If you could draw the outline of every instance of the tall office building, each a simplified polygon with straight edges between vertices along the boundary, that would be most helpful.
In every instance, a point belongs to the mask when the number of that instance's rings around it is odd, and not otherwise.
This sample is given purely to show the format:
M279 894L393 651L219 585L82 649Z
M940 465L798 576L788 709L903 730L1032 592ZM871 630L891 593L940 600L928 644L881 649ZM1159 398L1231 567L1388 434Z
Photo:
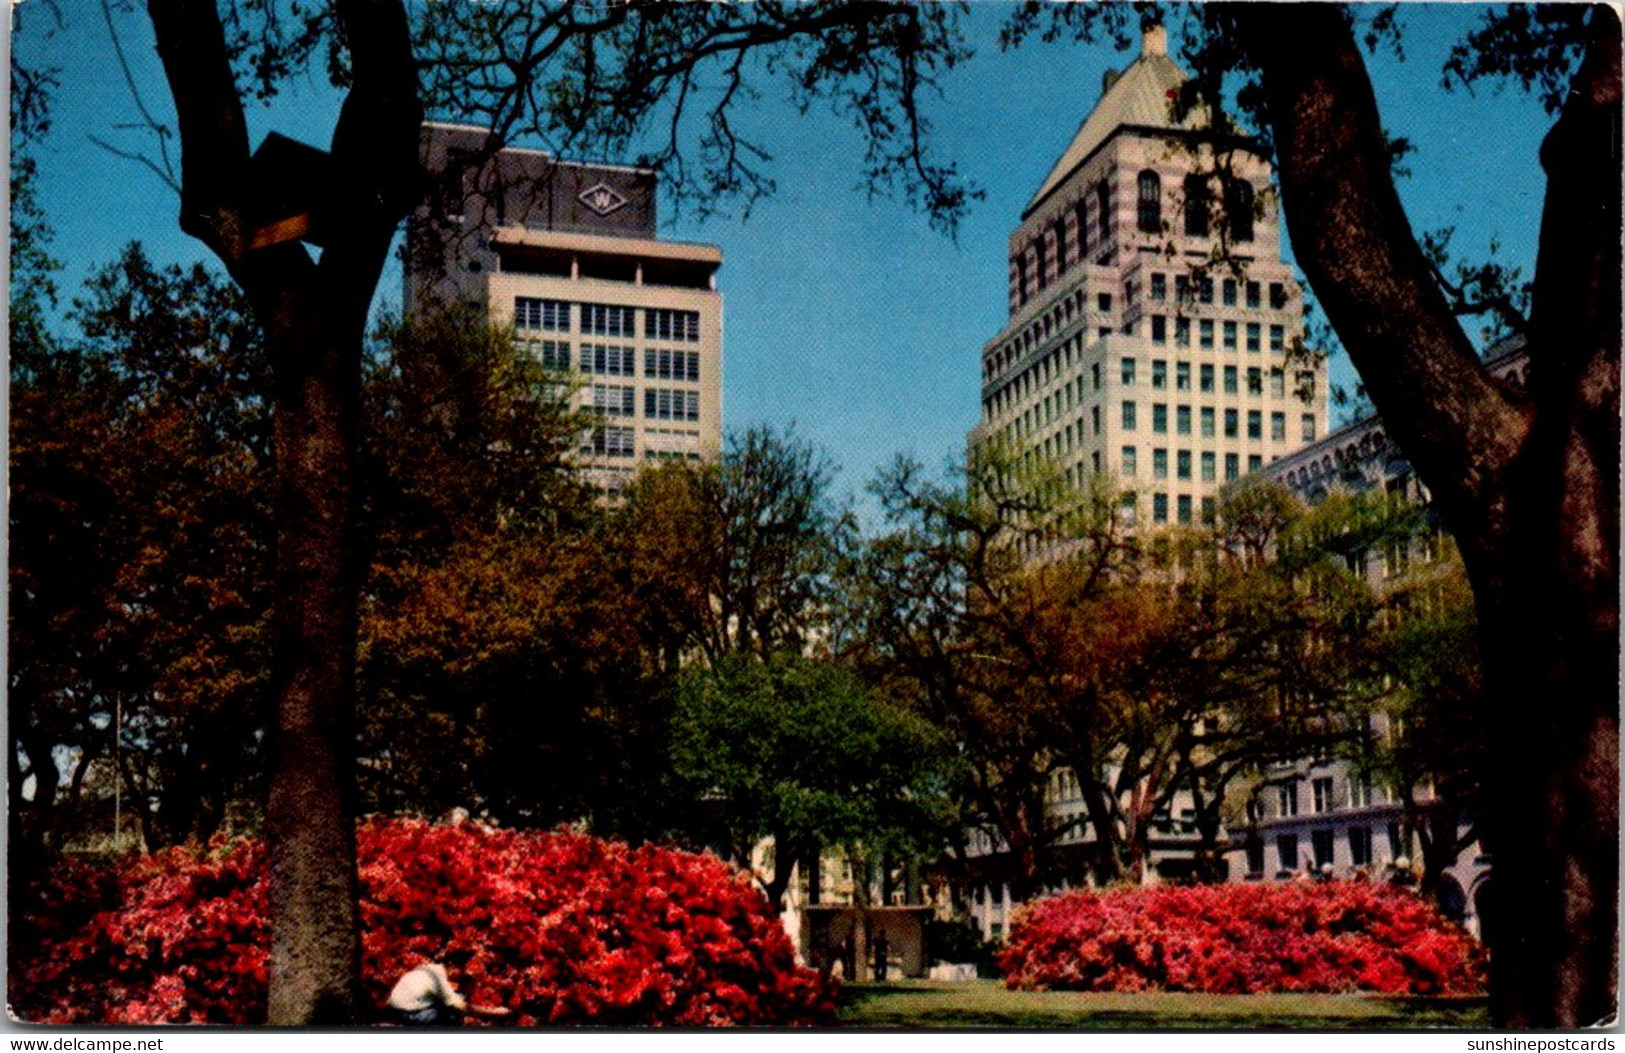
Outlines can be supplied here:
M578 403L597 414L602 424L583 434L579 455L595 483L612 493L625 484L641 463L663 459L700 460L718 455L721 432L722 298L715 281L723 256L716 246L665 241L656 237L656 176L649 169L562 161L542 151L512 148L489 153L485 128L429 123L423 131L422 160L435 188L434 205L417 214L410 232L406 300L414 309L430 298L479 301L495 323L509 322L546 366L576 374Z
M1161 27L1146 32L1140 56L1121 74L1108 74L1103 95L1027 206L1009 241L1009 321L982 350L982 417L968 438L973 448L996 441L1021 461L1055 463L1077 484L1090 472L1111 472L1130 490L1140 524L1195 523L1212 514L1218 488L1319 437L1327 426L1325 366L1288 353L1302 339L1302 291L1280 256L1280 231L1268 163L1243 141L1222 141L1210 133L1200 109L1176 119L1170 106L1187 76L1168 55Z

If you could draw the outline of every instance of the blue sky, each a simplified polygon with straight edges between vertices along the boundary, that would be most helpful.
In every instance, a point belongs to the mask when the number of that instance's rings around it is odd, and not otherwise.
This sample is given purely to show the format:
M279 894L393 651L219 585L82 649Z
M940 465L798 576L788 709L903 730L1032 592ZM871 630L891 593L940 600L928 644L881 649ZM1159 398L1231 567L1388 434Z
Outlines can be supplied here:
M937 467L955 457L978 414L979 349L1001 326L1006 310L1006 239L1027 202L1099 96L1102 73L1133 58L1108 46L1031 43L1005 54L994 43L1005 5L984 1L973 6L966 28L976 57L947 75L929 110L937 150L986 192L952 240L929 229L925 218L891 197L871 198L861 181L862 142L845 118L822 108L802 117L767 83L747 122L770 146L779 192L746 216L699 221L664 208L663 236L720 244L726 261L718 280L725 297L725 427L736 430L759 422L794 425L842 466L838 487L856 492L900 452ZM1503 259L1532 273L1544 181L1536 152L1550 122L1536 101L1516 91L1443 92L1439 72L1448 49L1481 14L1478 5L1416 5L1405 9L1404 63L1383 54L1369 61L1385 123L1416 146L1401 191L1417 231L1455 226L1457 249L1476 256L1496 238ZM91 135L130 149L150 149L150 139L126 127L140 119L131 92L120 74L98 3L64 4L62 29L25 5L16 47L26 61L62 70L52 131L39 149L45 206L55 227L67 294L130 239L141 239L159 262L188 262L208 256L176 229L177 199L148 169L93 145ZM273 106L249 111L254 141L272 129L325 146L338 99L314 81L294 84ZM137 10L114 17L142 99L158 121L173 120L145 17ZM385 277L380 302L399 303L398 277ZM1353 379L1345 363L1333 362L1334 381Z

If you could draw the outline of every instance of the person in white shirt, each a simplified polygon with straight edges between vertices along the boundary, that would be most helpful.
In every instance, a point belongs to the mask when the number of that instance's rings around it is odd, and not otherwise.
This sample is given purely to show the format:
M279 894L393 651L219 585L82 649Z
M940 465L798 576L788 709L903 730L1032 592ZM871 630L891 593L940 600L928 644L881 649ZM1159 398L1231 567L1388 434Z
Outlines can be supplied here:
M475 1007L468 1004L451 981L443 965L431 962L422 964L403 975L392 989L388 1003L391 1014L396 1023L408 1026L453 1026L460 1023L465 1014L493 1017L506 1016L509 1011L502 1007Z

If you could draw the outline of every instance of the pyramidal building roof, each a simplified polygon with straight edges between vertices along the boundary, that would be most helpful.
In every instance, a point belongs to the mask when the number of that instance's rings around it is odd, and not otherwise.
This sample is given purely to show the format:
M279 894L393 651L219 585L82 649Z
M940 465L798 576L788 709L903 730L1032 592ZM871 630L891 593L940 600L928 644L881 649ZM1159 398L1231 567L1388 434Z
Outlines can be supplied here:
M1030 214L1121 126L1191 132L1206 126L1205 115L1194 109L1177 122L1170 118L1170 104L1174 94L1189 77L1167 54L1166 31L1162 26L1154 26L1143 33L1141 53L1129 67L1107 86L1102 96L1026 208L1023 215Z

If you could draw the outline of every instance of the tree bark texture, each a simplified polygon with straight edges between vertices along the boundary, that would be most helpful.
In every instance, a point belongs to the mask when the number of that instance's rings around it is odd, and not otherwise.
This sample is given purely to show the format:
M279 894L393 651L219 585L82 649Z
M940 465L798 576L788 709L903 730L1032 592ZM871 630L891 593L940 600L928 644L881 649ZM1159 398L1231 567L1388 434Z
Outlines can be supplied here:
M1242 5L1232 14L1239 39L1262 75L1277 156L1282 204L1295 253L1386 424L1430 491L1438 512L1460 546L1472 581L1485 661L1491 750L1484 843L1493 855L1494 900L1504 907L1490 923L1492 1013L1501 1027L1577 1027L1608 1020L1617 1011L1618 853L1620 202L1620 26L1611 8L1593 7L1588 53L1540 157L1548 175L1531 324L1527 390L1515 392L1486 372L1435 283L1395 192L1375 98L1345 14L1338 6Z
M248 296L266 335L273 363L275 643L273 657L274 734L267 820L272 957L268 1023L291 1026L348 1024L363 1019L353 796L354 676L359 581L355 488L362 345L368 312L394 232L416 194L421 111L405 13L399 2L336 2L350 54L352 80L331 144L334 177L327 185L309 188L325 219L325 248L317 262L298 241L248 251L256 216L243 111L214 0L149 0L149 12L175 103L182 147L182 229L210 245Z

